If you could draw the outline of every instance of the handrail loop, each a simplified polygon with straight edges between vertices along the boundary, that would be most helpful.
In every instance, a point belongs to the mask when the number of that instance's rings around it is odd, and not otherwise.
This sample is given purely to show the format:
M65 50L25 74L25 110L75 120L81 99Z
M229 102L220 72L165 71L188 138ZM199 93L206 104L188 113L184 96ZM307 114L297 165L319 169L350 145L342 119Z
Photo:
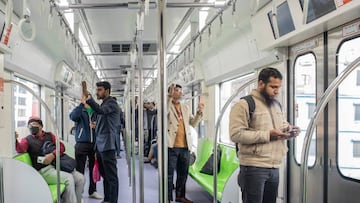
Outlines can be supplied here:
M301 203L307 203L307 189L306 185L308 168L308 157L310 144L311 140L311 136L313 133L316 124L320 116L328 102L333 95L336 91L339 86L350 73L357 68L360 64L360 56L349 65L348 67L342 71L328 87L321 97L318 104L317 104L308 126L306 132L302 149L301 160L302 161L300 177L300 194L302 194L300 200Z

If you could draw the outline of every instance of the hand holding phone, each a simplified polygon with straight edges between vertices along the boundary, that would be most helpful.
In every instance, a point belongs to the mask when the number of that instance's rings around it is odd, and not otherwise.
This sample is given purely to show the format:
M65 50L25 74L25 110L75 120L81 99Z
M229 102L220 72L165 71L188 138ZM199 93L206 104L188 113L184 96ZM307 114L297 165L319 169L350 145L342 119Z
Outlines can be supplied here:
M287 132L290 134L295 134L297 131L297 129L292 129Z

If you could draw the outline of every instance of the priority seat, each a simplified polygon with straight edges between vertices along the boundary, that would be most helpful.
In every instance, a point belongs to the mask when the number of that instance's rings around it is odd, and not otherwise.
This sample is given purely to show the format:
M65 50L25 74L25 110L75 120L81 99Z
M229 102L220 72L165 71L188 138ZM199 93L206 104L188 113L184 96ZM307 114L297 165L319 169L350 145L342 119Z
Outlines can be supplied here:
M200 172L202 168L205 164L213 152L214 142L208 139L200 139L198 143L197 154L196 160L194 164L189 167L189 175L201 186L212 195L214 195L213 182L213 175L204 174ZM239 166L238 158L237 157L235 148L233 147L222 144L218 144L221 150L221 156L217 158L220 159L220 169L217 175L217 200L221 202L223 192L226 184L233 173Z
M32 162L29 153L25 152L27 153L22 153L15 156L13 159L20 161L32 167ZM57 200L57 185L55 184L51 184L47 186L49 186L49 190L50 190L53 201L54 202L58 201ZM62 193L65 189L65 184L60 184L60 193Z

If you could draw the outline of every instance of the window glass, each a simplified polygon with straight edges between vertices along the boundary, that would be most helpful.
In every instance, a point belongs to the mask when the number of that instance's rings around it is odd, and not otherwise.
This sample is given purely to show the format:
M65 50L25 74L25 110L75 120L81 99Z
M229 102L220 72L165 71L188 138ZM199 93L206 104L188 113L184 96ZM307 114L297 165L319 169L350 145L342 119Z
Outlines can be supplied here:
M14 121L15 129L19 134L22 137L27 135L28 134L27 125L28 118L33 115L41 116L40 115L40 109L39 111L40 106L40 102L29 92L24 88L19 86L20 85L14 85L13 91L14 97L14 111L15 119ZM36 84L26 80L20 78L15 76L14 80L22 83L30 88L38 95L40 94L40 86Z
M360 158L360 141L355 141L354 139L353 144L353 157L356 158Z
M359 86L360 86L360 71L358 71L360 70L356 71L357 75L356 80L356 85Z
M229 116L232 105L239 101L240 98L249 94L250 94L251 90L255 88L257 83L254 83L247 87L241 92L239 94L232 102L224 112L219 129L219 141L223 143L229 144L233 144L230 139L229 130ZM229 81L220 84L220 109L222 109L224 105L225 105L227 101L238 89L240 87L246 82L250 80L250 78L255 77L253 76L255 75L251 74Z
M307 127L313 114L314 110L316 106L316 65L315 56L311 53L310 53L297 57L295 61L294 73L295 91L294 89L295 96L294 100L295 104L295 115L294 124L300 127L301 131L300 135L295 139L295 158L298 163L301 163L301 154ZM315 129L314 132L309 149L309 154L308 165L311 166L315 163L316 141L315 133L316 131Z
M295 30L295 28L287 1L285 1L277 7L277 9L276 20L279 34L279 38L280 37L294 30ZM268 18L270 22L272 30L274 37L275 37L275 30L273 19L272 17L273 15L272 11L271 11L267 13Z
M307 23L311 22L316 19L336 9L336 8L334 0L309 0L308 9L307 19ZM300 3L303 9L303 6L304 0L300 0Z
M280 4L277 8L277 23L279 31L279 35L280 37L294 30L295 30L295 28L290 11L287 1L283 2L285 3Z
M360 118L359 114L360 98L360 86L357 85L358 72L360 71L360 67L359 67L351 73L340 85L338 89L337 116L338 127L337 138L338 148L337 152L338 166L341 173L345 176L356 179L360 179L360 159L359 154L360 132ZM360 56L360 38L357 38L344 42L341 46L337 55L338 59L337 73L338 75L353 61Z

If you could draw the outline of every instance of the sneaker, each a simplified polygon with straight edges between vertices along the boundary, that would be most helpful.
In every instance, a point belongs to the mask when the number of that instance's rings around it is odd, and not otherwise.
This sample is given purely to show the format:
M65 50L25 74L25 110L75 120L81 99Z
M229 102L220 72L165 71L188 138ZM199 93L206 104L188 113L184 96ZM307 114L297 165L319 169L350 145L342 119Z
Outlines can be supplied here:
M99 193L95 192L93 192L90 196L89 194L89 198L98 199L103 199L103 195L102 197Z

